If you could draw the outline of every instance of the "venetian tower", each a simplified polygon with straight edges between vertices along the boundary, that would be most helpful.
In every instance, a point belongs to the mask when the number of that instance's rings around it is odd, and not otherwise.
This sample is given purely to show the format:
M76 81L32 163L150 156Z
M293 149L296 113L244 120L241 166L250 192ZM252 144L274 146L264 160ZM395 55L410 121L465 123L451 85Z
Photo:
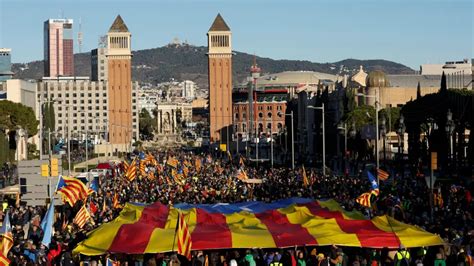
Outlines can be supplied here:
M125 151L132 139L132 87L131 78L131 34L120 15L118 15L107 33L107 46L108 50L107 54L108 68L108 111L109 117L108 121L109 141L113 146L114 150Z
M231 33L230 29L220 14L218 14L209 30L207 34L208 38L208 58L209 90L210 136L211 142L215 142L224 143L229 142L232 126L232 56Z

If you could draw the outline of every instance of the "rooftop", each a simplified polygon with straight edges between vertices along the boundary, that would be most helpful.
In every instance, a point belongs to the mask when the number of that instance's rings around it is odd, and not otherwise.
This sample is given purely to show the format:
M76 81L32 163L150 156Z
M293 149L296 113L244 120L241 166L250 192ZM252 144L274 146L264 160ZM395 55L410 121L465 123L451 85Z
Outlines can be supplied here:
M218 14L214 21L209 30L209 32L214 31L230 31L230 29L220 14Z
M120 15L118 15L112 25L109 30L109 32L129 32L128 28L124 22Z
M328 81L336 81L336 77L335 75L318 72L310 71L287 71L280 73L265 75L257 79L257 87L268 86L295 86L309 84L317 84L324 83Z

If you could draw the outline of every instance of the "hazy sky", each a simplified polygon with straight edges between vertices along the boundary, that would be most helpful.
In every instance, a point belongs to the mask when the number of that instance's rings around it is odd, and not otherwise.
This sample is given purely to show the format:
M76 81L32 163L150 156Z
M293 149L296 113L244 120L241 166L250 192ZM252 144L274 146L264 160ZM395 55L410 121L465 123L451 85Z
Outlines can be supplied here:
M13 62L24 62L43 59L43 22L49 18L65 17L74 19L74 35L79 31L79 18L82 18L82 30L84 37L83 52L97 47L98 37L106 33L117 14L121 14L132 34L132 50L160 47L170 42L176 37L196 45L207 45L206 33L217 13L221 13L233 32L233 49L276 59L298 59L319 62L332 62L348 58L367 59L386 59L402 63L416 69L423 63L441 63L448 60L459 60L473 57L474 42L473 37L474 10L472 0L327 0L323 1L303 0L170 0L166 1L150 0L64 0L60 1L34 0L0 0L0 47L13 48ZM75 41L75 53L80 51Z

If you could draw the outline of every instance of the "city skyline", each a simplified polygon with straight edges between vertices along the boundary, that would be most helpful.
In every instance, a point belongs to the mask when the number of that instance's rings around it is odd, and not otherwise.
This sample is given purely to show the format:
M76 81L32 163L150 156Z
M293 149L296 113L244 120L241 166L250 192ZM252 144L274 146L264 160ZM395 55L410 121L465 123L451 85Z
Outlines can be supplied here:
M154 2L150 1L140 1L136 2L124 1L113 2L71 1L51 1L38 3L29 0L21 1L11 1L1 0L0 5L1 12L0 27L0 47L12 48L12 62L23 63L43 59L42 50L42 24L46 19L62 17L74 19L74 54L79 52L77 37L79 30L79 20L82 20L82 30L84 37L82 52L87 52L97 47L99 36L106 34L109 22L119 14L123 17L133 34L133 50L139 50L160 47L169 43L176 37L198 46L206 46L205 34L217 13L221 13L228 23L233 25L234 50L277 59L307 60L320 63L340 61L347 58L366 59L385 59L404 64L416 70L420 64L431 63L442 63L446 61L472 58L472 2L463 0L449 1L360 1L356 3L345 1L320 1L316 3L307 1L298 1L291 4L283 1L260 1L255 3L248 1L227 1L223 3L215 1L182 1L178 3L167 1ZM29 16L17 16L18 9ZM32 12L40 7L43 12ZM35 42L39 45L30 45Z

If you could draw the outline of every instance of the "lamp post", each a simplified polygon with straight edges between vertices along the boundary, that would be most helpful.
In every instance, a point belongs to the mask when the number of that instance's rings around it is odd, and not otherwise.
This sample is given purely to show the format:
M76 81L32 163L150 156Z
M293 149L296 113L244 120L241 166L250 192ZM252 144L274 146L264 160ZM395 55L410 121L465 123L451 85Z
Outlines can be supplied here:
M293 111L291 111L290 114L284 114L286 116L290 116L291 118L291 139L292 159L292 168L294 171L295 165L294 148L294 125L293 121L294 117L293 115ZM284 115L281 113L280 112L277 114L282 115ZM285 140L286 138L286 130L285 132ZM285 142L285 147L286 145L286 140Z
M338 130L343 130L344 132L344 151L343 155L344 161L344 170L346 170L346 162L347 144L347 123L345 122L343 123L339 123L338 128Z
M378 121L379 101L379 91L378 89L374 91L376 91L376 95L366 95L362 93L357 93L356 96L361 96L367 98L375 98L375 113L376 119L375 117L376 123L376 137L375 141L376 163L376 172L378 172L379 166L379 144L378 146L379 138L379 128ZM379 178L377 173L377 183L379 183Z
M268 128L268 130L270 138L270 142L271 156L271 168L273 168L273 140L272 129L270 128Z
M449 108L448 110L447 115L447 120L445 128L447 134L449 138L449 144L450 150L449 155L448 157L452 165L453 153L453 134L455 127L454 122L452 119L452 113Z
M383 137L383 150L384 160L384 164L386 164L386 120L384 115L381 120L381 130L380 128L382 139Z
M401 114L399 120L399 125L397 130L398 138L398 155L400 162L400 169L402 172L402 176L404 176L404 171L402 170L403 166L403 145L403 139L405 131L406 130L404 122L404 118L403 114Z
M39 140L40 146L39 144L40 160L44 159L43 158L43 133L44 135L43 126L43 114L42 110L43 108L43 104L48 103L52 103L56 102L56 97L55 99L47 100L41 100L42 96L39 100L39 120L40 124L39 129Z
M326 155L326 151L325 132L325 106L323 102L321 107L309 106L306 107L309 109L313 109L322 110L322 125L323 143L323 157L322 159L323 163L322 170L323 176L326 176L326 158L325 160Z

